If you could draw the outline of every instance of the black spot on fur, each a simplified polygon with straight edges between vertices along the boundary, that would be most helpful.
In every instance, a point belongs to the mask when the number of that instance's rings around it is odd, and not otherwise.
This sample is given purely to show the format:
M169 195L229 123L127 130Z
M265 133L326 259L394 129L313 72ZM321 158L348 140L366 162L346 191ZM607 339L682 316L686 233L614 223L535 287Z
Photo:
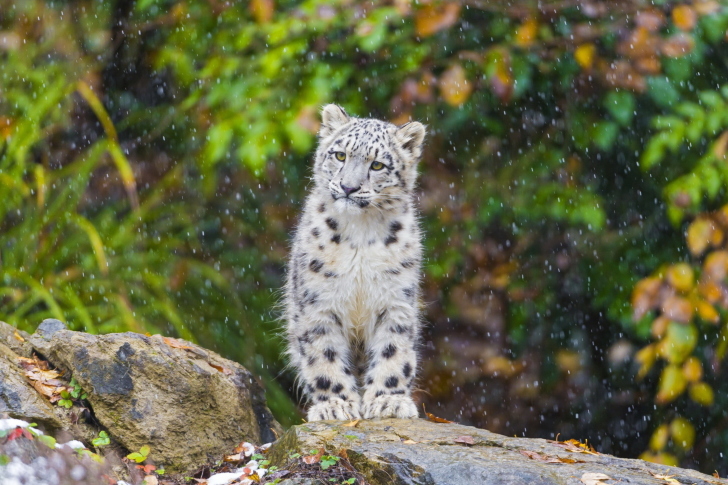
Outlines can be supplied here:
M416 265L417 260L415 259L406 259L402 261L401 264L402 267L407 269L411 268Z
M310 356L308 359L308 365L311 366L315 365L317 358L313 356Z
M338 384L334 385L332 389L331 388L332 393L338 394L339 393L343 390L344 386L340 383L336 383Z
M390 268L385 270L385 273L395 275L399 275L401 271L395 268Z
M394 376L390 376L385 382L385 387L390 388L396 388L399 382L398 378Z
M324 351L324 355L329 362L334 362L338 353L332 348L328 348Z
M328 271L324 273L324 277L328 278L337 276L336 275L336 273L329 271Z
M309 267L312 271L318 273L321 269L323 266L323 262L319 260L315 259L310 262Z
M337 230L338 228L338 222L334 219L330 217L325 220L325 221L328 226L331 230Z
M403 228L402 224L398 221L393 221L390 225L390 233L395 234Z
M321 203L318 208L318 211L321 213L325 212L326 208L326 207L325 203Z
M415 293L415 288L413 287L407 287L409 288L405 288L402 290L404 294L407 298L413 298Z
M385 394L385 392L383 391L378 391L375 393L375 397L379 397Z
M325 326L321 325L317 325L311 332L313 335L318 336L328 335L328 330Z
M314 393L314 387L310 384L306 384L306 391L310 394Z
M329 400L329 396L327 395L321 394L317 396L317 400L320 402L325 402Z
M339 244L341 239L341 235L340 234L336 234L332 236L331 241L337 244Z
M331 380L324 376L320 376L316 378L316 388L320 390L324 390L324 391L329 389L331 385Z
M347 375L352 375L352 370L348 367L347 366L344 370L344 373Z
M368 385L374 384L373 383L373 379L371 378L367 378L366 383Z
M322 250L323 251L325 247L322 243L321 245L318 246L319 250Z
M389 359L395 355L397 350L396 346L392 345L394 344L389 344L382 352L382 357Z
M317 238L320 236L320 230L317 228L313 228L311 232L312 235Z
M398 239L395 235L391 234L387 236L387 237L384 241L385 246L395 243L399 240Z
M410 363L406 363L403 367L403 375L406 377L410 377L412 371L412 367Z
M404 390L395 390L390 392L391 395L402 395L406 393L406 391Z
M387 315L387 311L386 309L379 313L379 314L377 317L376 323L375 324L375 328L380 325L386 316Z
M340 394L338 397L343 400L345 401L348 400L348 396L344 394Z
M390 331L393 333L400 334L400 335L404 334L409 333L409 328L406 326L399 324L395 325L397 326L390 327Z
M343 325L342 322L340 318L337 314L332 312L331 315L335 323L340 327L344 326Z

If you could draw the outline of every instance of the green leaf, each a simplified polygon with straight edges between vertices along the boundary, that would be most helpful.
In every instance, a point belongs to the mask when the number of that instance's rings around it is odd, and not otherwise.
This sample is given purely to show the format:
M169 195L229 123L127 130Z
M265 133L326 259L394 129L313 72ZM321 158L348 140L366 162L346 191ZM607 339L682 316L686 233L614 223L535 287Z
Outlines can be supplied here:
M146 458L145 456L137 452L129 453L126 457L131 460L137 463L139 463L143 462Z
M617 123L609 121L603 121L596 123L596 124L593 130L593 140L595 145L603 151L608 151L613 145L619 131Z
M665 107L673 106L680 98L680 94L671 81L665 76L657 76L655 77L649 77L647 81L648 85L648 93L653 100L658 106Z
M623 126L629 125L633 119L635 106L635 99L633 94L627 91L611 91L606 97L604 101L604 107L612 116L617 122Z

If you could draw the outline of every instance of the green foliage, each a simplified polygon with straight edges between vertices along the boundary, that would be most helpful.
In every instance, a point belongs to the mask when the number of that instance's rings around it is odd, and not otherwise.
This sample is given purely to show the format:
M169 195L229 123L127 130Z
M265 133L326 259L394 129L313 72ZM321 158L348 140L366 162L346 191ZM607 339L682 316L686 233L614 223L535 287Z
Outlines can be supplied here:
M92 444L97 447L106 446L110 444L110 438L107 432L103 430L99 432L98 437L92 440Z
M132 452L125 457L137 463L141 463L145 461L150 452L150 447L146 445L143 445L138 452Z

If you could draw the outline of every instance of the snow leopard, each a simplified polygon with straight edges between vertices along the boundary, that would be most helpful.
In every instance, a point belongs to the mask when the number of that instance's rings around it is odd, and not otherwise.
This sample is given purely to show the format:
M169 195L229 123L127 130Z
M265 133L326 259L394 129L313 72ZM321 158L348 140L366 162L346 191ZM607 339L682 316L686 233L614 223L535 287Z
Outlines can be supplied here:
M313 171L313 182L296 229L287 268L284 303L288 357L310 406L307 412L307 421L385 418L413 418L419 415L412 394L418 363L418 346L421 332L420 299L421 233L415 201L417 165L421 156L426 130L424 124L413 122L397 125L385 121L349 116L341 106L330 104L323 108Z

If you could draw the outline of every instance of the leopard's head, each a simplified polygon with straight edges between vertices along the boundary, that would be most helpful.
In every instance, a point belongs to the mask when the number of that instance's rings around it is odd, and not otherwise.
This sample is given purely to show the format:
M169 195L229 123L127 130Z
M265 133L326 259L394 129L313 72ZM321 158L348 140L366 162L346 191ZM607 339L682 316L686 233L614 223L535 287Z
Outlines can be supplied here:
M318 147L314 170L314 178L318 189L330 192L335 207L342 211L389 210L399 205L398 201L408 200L414 190L417 174L417 164L420 158L425 134L425 126L418 122L411 122L398 126L388 122L372 119L362 119L350 116L340 106L329 104L323 108Z

